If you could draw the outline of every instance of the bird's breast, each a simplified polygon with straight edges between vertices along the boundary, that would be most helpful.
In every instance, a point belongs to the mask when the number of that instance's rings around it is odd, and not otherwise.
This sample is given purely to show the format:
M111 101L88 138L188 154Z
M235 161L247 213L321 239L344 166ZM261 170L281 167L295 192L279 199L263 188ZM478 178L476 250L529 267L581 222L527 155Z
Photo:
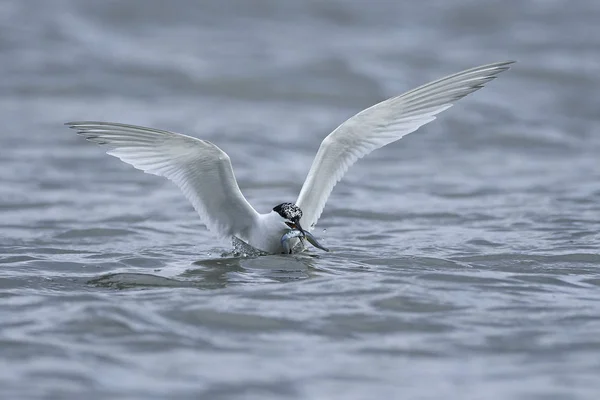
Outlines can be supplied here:
M283 248L281 244L281 237L290 229L283 221L279 215L274 216L270 214L264 214L260 216L252 229L248 238L248 242L251 246L263 251L274 254L280 254L283 252Z

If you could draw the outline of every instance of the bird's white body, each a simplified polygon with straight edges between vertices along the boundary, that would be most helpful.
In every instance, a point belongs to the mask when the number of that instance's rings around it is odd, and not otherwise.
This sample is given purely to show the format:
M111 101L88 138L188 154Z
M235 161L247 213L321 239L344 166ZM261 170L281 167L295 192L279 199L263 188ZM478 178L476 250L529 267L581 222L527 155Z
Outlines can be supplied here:
M257 218L249 233L248 237L237 237L240 239L249 244L253 247L268 253L276 254L282 252L281 241L282 236L290 229L279 214L273 211L266 214L258 214Z
M253 247L268 253L280 253L284 250L281 241L283 235L290 230L289 222L278 212L272 211L266 214L260 214L247 202L240 190L228 155L212 143L177 133L132 125L98 122L72 122L66 124L90 141L110 147L107 153L148 173L166 177L178 185L199 214L209 230L224 238L236 237ZM498 74L508 69L511 62L501 62L469 69L424 85L399 96L388 99L360 112L343 123L322 141L296 203L302 212L298 222L308 233L314 228L333 188L352 164L374 150L396 141L434 119L436 115L452 106L455 101L479 89Z

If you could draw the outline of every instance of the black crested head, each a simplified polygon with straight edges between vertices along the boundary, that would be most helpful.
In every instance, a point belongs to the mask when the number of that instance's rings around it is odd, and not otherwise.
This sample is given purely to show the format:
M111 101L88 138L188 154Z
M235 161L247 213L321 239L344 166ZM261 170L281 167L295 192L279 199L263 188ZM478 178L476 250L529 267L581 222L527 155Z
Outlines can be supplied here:
M289 220L296 223L300 220L302 216L302 212L300 208L296 205L292 203L281 203L272 209L285 219Z

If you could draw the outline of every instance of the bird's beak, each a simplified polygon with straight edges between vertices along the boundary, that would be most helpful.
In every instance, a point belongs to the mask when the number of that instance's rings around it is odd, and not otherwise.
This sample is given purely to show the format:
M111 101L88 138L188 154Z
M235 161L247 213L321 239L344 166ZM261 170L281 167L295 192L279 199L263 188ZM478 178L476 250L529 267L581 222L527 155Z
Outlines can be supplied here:
M306 237L305 232L301 226L299 222L300 221L295 221L297 222L294 222L295 229L299 230L301 232L303 237Z

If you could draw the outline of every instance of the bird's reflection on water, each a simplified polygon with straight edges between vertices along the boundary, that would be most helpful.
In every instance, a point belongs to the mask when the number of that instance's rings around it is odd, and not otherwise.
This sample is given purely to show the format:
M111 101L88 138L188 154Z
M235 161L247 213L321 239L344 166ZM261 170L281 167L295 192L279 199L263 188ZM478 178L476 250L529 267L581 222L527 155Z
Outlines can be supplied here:
M315 267L315 260L318 256L307 253L291 255L240 256L229 253L217 258L199 260L192 263L190 268L179 274L167 277L155 274L140 272L130 272L106 274L89 280L88 284L95 286L122 290L139 288L160 287L211 289L217 289L236 284L253 283L286 282L308 279L321 274Z

